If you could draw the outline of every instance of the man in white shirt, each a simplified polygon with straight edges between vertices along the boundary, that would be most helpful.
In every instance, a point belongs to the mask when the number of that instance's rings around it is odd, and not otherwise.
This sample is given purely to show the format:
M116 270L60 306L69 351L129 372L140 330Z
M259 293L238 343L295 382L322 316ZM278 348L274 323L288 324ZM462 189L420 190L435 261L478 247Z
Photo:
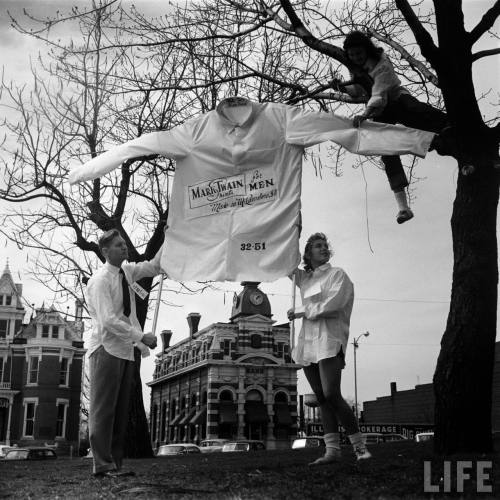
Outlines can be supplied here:
M110 477L133 474L121 472L121 468L124 451L124 441L128 417L129 401L134 369L134 343L145 349L144 345L151 349L156 348L156 338L152 333L143 334L136 314L135 293L129 285L142 278L155 276L161 272L160 261L161 249L152 261L136 263L125 262L128 256L126 243L118 230L114 229L104 233L99 240L99 247L106 262L89 280L87 288L87 302L92 322L92 335L89 343L90 367L90 402L89 425L90 441L93 457L93 474L99 477Z

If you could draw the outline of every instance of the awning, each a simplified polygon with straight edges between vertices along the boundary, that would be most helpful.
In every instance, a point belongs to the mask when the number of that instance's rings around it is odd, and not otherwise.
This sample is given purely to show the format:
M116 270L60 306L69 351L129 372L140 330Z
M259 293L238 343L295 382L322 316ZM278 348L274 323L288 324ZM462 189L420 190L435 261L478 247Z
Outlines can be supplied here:
M184 412L181 412L171 421L169 425L172 426L178 425L180 420L183 418L184 414Z
M206 422L207 406L205 405L201 407L201 408L192 419L191 418L190 424L194 425L198 425L202 424Z
M288 404L284 403L274 403L274 419L277 424L282 425L290 425L293 423Z
M268 416L266 407L263 402L257 401L249 401L245 403L245 421L248 423L256 423L256 424L269 422Z
M179 421L179 425L184 425L188 424L196 412L196 407L194 407L190 409L188 413L186 413L184 417Z
M236 404L231 401L220 401L219 406L219 423L222 424L226 423L233 424L238 423L237 408Z

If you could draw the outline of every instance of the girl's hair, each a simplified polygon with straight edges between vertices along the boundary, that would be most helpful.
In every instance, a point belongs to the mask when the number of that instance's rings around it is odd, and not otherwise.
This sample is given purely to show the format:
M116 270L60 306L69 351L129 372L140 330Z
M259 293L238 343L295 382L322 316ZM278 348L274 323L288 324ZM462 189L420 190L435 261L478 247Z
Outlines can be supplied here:
M303 257L304 269L307 273L313 271L311 264L311 260L310 255L312 246L314 242L318 240L322 240L327 243L331 255L332 253L327 237L324 233L319 232L311 235L308 239L305 247Z
M360 47L364 48L369 58L372 58L378 61L383 53L383 48L375 46L368 35L360 31L351 31L346 37L344 41L343 48L346 53L349 48Z

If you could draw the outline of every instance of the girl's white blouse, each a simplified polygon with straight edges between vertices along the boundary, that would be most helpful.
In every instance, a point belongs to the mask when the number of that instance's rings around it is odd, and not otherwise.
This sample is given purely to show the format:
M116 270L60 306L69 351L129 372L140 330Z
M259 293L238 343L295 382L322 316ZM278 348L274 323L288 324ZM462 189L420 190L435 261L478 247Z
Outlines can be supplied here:
M292 352L292 356L295 362L306 366L312 363L316 363L320 360L336 356L342 349L345 356L346 353L349 334L349 327L354 298L354 289L353 284L344 270L326 263L309 273L297 268L295 272L296 284L300 289L303 306L294 308L296 314L303 313L302 327L298 336L297 343Z

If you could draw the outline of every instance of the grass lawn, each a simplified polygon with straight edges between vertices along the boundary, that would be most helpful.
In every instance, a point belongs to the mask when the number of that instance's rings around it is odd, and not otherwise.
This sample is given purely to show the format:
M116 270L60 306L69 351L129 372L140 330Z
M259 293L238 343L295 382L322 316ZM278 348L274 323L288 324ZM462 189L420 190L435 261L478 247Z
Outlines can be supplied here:
M497 469L499 454L480 457L462 457L472 462L472 467L464 471L472 478L465 480L464 493L457 493L456 458L451 459L451 493L443 492L447 485L446 478L439 482L444 475L444 459L433 457L429 443L397 442L370 446L374 458L357 465L349 447L344 448L342 461L333 465L311 468L306 465L321 453L314 449L269 451L246 453L216 453L166 458L126 460L124 469L136 471L137 476L118 479L94 479L91 474L91 459L60 459L54 461L12 462L0 461L0 498L44 499L69 498L93 499L128 498L154 499L158 498L179 499L249 499L256 500L279 499L326 499L465 498L500 498L500 473ZM492 488L492 493L477 493L476 477L478 460L492 462L492 468L486 467L485 472L490 477L482 482ZM431 460L429 485L439 489L438 493L424 493L424 463Z

